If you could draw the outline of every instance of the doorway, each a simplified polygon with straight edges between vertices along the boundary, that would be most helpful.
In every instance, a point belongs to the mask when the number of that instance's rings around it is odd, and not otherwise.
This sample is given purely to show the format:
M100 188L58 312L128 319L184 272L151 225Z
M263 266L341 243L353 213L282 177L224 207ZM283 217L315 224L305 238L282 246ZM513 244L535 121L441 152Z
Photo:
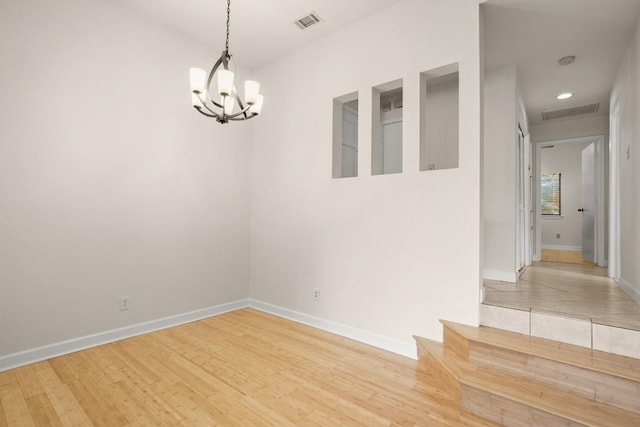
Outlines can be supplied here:
M607 264L606 253L605 196L604 136L594 136L536 143L536 259L580 263L586 262L602 266Z
M358 177L358 100L343 104L342 119L342 130L341 153L342 157L341 172L341 177Z
M385 174L402 173L402 118L388 119L382 123L381 137L382 149L382 173Z

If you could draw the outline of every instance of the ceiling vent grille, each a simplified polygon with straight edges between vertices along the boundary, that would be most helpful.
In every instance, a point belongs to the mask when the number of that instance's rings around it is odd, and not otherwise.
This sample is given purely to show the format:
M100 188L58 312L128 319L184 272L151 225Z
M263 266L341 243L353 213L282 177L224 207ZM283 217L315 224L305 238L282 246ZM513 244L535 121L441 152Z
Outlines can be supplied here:
M557 110L542 112L542 120L550 120L569 117L580 115L595 113L599 110L599 103L585 105Z
M293 22L301 29L305 29L322 21L322 19L317 13L313 11L301 17Z

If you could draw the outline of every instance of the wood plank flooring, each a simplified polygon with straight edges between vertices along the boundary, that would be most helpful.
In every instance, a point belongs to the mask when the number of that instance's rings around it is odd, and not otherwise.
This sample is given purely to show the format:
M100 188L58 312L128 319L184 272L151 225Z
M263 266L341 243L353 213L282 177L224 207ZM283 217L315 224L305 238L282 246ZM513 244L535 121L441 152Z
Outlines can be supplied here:
M243 309L215 317L109 344L0 373L0 426L247 426L414 426L459 425L459 410L428 372L419 367L418 362L322 331L250 309Z
M542 249L542 256L541 254L542 261L551 262L569 263L576 264L581 264L595 266L595 264L582 258L582 251L564 250Z

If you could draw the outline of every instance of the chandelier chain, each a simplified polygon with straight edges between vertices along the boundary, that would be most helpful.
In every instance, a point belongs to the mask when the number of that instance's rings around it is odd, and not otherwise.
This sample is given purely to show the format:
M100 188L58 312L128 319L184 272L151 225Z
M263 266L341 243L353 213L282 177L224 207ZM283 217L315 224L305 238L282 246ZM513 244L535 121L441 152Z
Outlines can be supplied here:
M227 0L228 7L227 8L227 12L226 31L226 39L225 50L228 55L229 48L229 44L230 24L230 0Z

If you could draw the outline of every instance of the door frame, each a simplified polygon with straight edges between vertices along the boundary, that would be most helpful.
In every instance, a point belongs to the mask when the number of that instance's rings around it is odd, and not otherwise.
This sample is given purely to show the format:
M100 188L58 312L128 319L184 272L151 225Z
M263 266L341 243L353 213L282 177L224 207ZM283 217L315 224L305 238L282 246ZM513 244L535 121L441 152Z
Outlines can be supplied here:
M359 118L357 110L345 104L342 104L343 111L342 118L341 128L341 132L343 132L345 119L346 115L343 113L347 112L354 115L356 119L355 126L356 131L355 140L355 147L352 147L344 143L344 137L341 138L341 149L346 146L346 147L354 149L354 170L355 174L351 177L358 177L358 155L359 147L358 126ZM344 156L342 156L342 162L344 162Z
M401 149L401 170L398 172L388 173L386 174L402 173L404 170L404 133L403 116L393 117L385 119L380 122L380 128L379 132L380 138L380 147L381 169L381 174L385 175L384 168L385 165L384 160L384 126L393 124L397 123L401 123L401 139L400 143Z
M612 104L610 116L609 167L609 234L608 273L609 277L617 281L620 276L620 233L619 229L620 225L620 186L619 182L620 178L619 170L620 158L620 103L619 98L617 95Z
M528 184L530 173L530 136L525 134L519 122L516 133L516 175L521 175L516 177L516 245L515 271L519 273L522 269L531 264L530 241L531 236L529 214L529 196L531 189ZM522 217L522 230L520 226L521 222L520 214ZM520 186L519 189L517 183L520 179Z
M594 142L595 146L596 199L596 205L595 222L596 226L595 239L595 259L598 265L603 266L607 266L607 259L605 250L606 240L605 207L607 202L605 198L605 138L602 134L593 136L547 141L535 143L536 147L535 178L535 224L536 240L534 260L540 261L542 248L541 240L542 234L542 219L540 198L541 192L541 152L544 147L553 146L563 144Z

